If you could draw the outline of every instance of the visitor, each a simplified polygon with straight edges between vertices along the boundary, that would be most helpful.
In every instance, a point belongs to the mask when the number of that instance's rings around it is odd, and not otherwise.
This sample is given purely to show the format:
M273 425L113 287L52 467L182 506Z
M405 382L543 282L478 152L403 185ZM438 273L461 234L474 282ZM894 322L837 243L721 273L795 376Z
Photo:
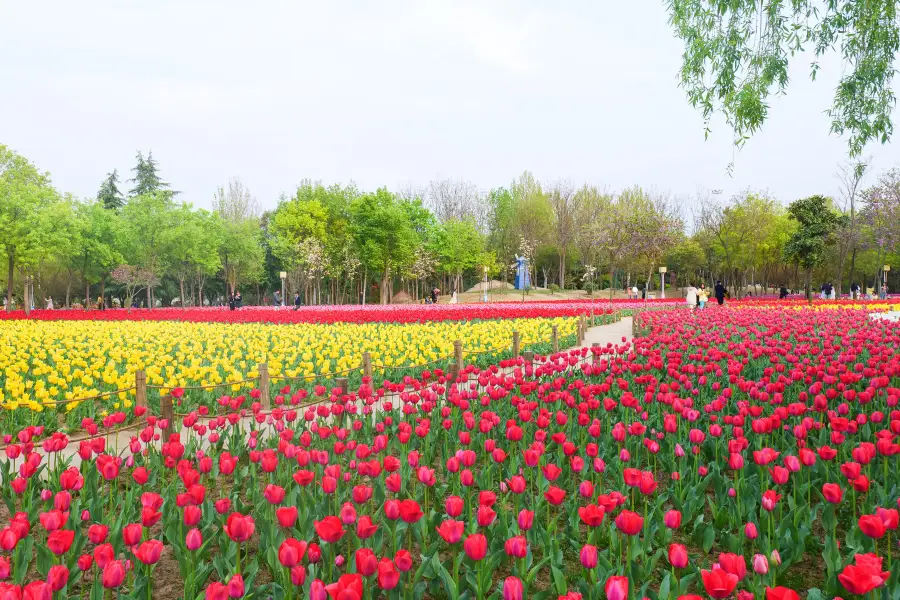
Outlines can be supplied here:
M273 298L274 306L278 306L278 307L282 306L282 300L280 292L277 289L273 294Z
M854 300L859 299L860 295L860 286L857 282L852 282L850 288L851 294L851 298Z
M240 292L241 291L236 291L235 294L234 302L235 308L236 310L241 308L242 306L242 296Z
M636 285L631 288L631 299L636 300L637 300L639 291L637 286Z
M235 310L235 294L232 292L228 297L228 304L230 312Z
M48 297L45 299L46 305L46 310L53 310L54 306L52 297Z
M788 295L788 291L785 286L782 285L780 289L779 298L780 300L786 299Z
M452 293L451 298L449 302L451 304L458 304L457 293L455 289Z
M887 299L888 291L888 287L886 283L881 286L881 288L879 294L879 299L881 300L885 300Z
M823 287L824 294L823 299L834 299L834 285L830 282L826 282Z
M704 309L706 304L708 301L708 290L702 282L697 294L697 298L698 304L699 309Z
M427 305L431 305L433 304L431 296L427 296L425 299L425 304Z
M299 292L295 292L294 301L293 300L294 310L298 310L302 305L302 301Z
M95 304L95 308L98 310L103 310L104 306L103 299L101 296L98 296Z
M686 300L688 307L692 310L697 306L698 302L698 290L690 282L686 290Z
M438 302L438 295L440 290L437 287L433 288L431 294L432 304L437 304Z
M722 306L724 303L726 294L726 290L724 286L721 281L717 281L714 288L714 295L718 304L718 305Z
M642 286L641 289L641 298L642 300L646 300L646 288Z

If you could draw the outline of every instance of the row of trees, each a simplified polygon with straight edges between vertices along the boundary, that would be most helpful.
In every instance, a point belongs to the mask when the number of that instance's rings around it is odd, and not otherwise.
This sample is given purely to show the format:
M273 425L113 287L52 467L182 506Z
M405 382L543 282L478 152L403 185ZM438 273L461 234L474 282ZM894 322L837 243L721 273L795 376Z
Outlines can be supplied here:
M264 213L248 189L237 178L215 192L212 210L197 209L161 178L156 160L139 152L127 194L116 170L107 176L94 199L79 199L55 190L49 176L10 149L0 145L0 252L6 255L6 298L21 298L27 307L50 295L68 307L78 294L90 305L102 296L103 304L198 305L221 302L238 288L255 303L281 288L281 272L285 273L288 296L298 291L306 303L391 302L399 291L417 299L434 285L446 292L463 290L486 277L509 281L517 255L527 257L533 283L544 288L594 288L653 287L659 267L666 266L675 284L723 279L736 293L758 284L799 286L820 277L840 285L857 277L875 284L881 268L897 252L900 197L900 171L887 171L873 187L862 186L868 167L858 163L845 171L843 197L833 200L816 196L793 203L789 208L763 193L748 191L724 201L711 196L696 198L689 206L636 186L614 193L602 188L559 181L543 184L526 171L506 187L483 192L467 181L450 179L392 192L384 187L369 193L352 184L327 186L303 180L292 196L282 195L275 209Z

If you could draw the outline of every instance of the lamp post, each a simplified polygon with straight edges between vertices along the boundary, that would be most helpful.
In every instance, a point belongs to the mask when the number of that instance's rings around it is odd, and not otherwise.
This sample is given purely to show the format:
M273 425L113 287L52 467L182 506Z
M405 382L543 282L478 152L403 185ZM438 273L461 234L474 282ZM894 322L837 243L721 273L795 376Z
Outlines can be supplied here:
M486 303L488 302L488 267L485 265L483 268L483 292L482 301Z
M887 298L887 281L888 273L891 269L890 265L885 264L883 267L882 297Z
M285 305L285 282L287 274L284 270L280 272L281 284L281 301L280 305L283 306Z
M659 267L660 278L661 282L661 287L660 298L663 299L665 298L665 275L667 271L667 268L663 266L664 267Z

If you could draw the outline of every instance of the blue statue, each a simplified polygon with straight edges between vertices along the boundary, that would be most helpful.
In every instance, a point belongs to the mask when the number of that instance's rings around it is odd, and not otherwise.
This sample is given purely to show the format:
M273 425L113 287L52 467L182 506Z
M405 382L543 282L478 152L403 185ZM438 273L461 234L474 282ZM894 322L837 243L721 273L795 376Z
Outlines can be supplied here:
M531 287L530 274L526 258L516 255L516 266L515 285L515 289L522 290Z

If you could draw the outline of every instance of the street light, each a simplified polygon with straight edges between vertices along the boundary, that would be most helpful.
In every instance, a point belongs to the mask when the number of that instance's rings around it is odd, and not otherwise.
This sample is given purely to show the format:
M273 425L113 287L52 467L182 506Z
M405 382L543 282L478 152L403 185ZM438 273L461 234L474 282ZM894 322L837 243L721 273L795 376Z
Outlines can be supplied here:
M488 302L488 267L485 265L483 268L483 290L482 301L486 303Z
M883 265L883 278L882 293L886 299L887 289L887 281L888 273L891 269L891 265Z
M285 306L285 283L287 272L281 270L280 274L281 282L281 306Z
M663 267L659 267L659 270L661 282L661 287L660 298L663 299L665 298L665 274L667 271L667 267L661 266Z

